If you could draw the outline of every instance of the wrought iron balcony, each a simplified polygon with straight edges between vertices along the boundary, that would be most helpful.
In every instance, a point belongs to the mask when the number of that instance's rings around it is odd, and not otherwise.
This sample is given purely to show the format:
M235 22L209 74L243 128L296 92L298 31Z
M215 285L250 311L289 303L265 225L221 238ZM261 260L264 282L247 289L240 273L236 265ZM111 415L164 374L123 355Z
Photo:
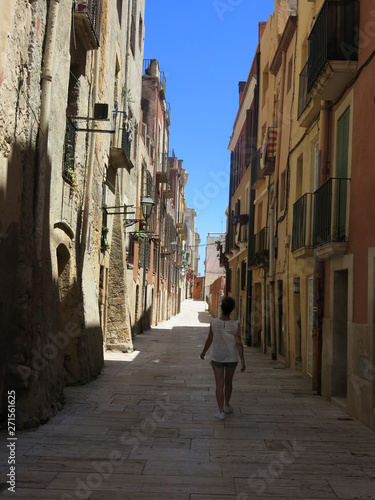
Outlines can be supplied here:
M292 246L292 252L298 252L297 257L305 256L311 254L308 250L313 248L313 193L306 193L294 203L293 208Z
M131 131L129 122L127 120L126 113L122 112L117 112L115 119L115 134L110 149L110 164L115 168L126 168L130 171L134 166L131 157L132 132Z
M170 103L168 102L166 102L165 121L166 119L167 126L171 125L170 124Z
M320 110L320 100L312 100L310 95L307 90L308 80L308 63L307 61L299 76L299 83L298 106L298 113L297 118L300 126L304 127L308 127L311 123Z
M312 93L312 98L324 100L335 100L350 80L355 71L358 59L359 2L358 0L326 0L320 12L309 36L309 47L307 93Z
M79 37L86 51L87 50L94 50L98 48L100 43L100 32L102 8L102 0L79 0L73 3L75 4L74 12L74 22Z
M263 267L268 267L269 254L268 235L268 228L264 227L259 233L254 235L249 238L248 247L248 268Z
M345 254L348 237L348 220L350 193L350 179L344 178L331 178L314 193L314 218L313 245L317 250L318 255L322 258L326 258L336 254Z
M170 176L170 169L169 164L168 153L159 153L158 156L156 168L156 179L158 183L165 183L169 182Z

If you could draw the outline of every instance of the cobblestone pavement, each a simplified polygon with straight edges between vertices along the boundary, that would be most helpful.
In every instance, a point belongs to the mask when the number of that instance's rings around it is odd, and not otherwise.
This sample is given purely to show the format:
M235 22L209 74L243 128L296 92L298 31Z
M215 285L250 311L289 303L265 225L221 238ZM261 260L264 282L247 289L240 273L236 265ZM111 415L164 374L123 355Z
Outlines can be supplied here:
M57 416L38 429L17 432L16 455L16 494L7 490L9 448L4 433L0 442L2 496L32 499L188 500L315 499L375 499L375 434L343 411L311 392L311 383L300 374L285 368L253 348L245 348L246 373L235 372L232 403L236 411L221 421L215 420L216 407L213 376L208 360L202 361L199 356L208 331L209 316L205 309L205 303L189 300L184 302L180 315L136 337L134 354L106 353L106 364L101 376L90 385L66 388L66 406Z

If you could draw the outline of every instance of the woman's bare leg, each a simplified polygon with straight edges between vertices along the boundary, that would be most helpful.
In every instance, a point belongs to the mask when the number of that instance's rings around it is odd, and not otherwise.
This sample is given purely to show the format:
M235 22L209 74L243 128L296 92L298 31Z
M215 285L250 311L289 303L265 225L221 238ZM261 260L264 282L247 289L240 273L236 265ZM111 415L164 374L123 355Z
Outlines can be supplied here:
M229 406L232 393L232 382L233 378L236 368L225 368L225 376L224 380L225 384L225 406Z
M223 412L224 404L224 367L217 367L213 366L214 376L215 374L216 391L216 395L217 403L219 408L219 412L222 413Z

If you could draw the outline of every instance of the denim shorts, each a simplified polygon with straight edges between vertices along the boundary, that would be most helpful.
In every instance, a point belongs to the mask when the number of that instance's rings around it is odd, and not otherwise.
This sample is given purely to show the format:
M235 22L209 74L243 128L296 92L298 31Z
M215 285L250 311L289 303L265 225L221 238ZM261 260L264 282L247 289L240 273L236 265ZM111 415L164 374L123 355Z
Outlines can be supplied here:
M238 364L238 362L219 362L212 360L211 360L210 364L212 365L210 366L221 368L221 367L232 368L236 368Z

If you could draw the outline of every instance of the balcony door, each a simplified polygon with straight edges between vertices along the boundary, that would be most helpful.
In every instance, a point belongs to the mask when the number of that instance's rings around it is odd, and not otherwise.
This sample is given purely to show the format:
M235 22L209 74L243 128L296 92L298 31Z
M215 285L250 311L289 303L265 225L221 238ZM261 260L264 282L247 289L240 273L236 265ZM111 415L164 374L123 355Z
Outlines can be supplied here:
M347 234L346 228L347 212L347 207L348 185L347 180L349 176L348 168L349 154L349 130L350 108L348 107L340 117L337 123L336 159L336 176L338 179L336 182L336 188L332 194L335 197L333 207L335 207L333 222L333 238L336 240L341 240L343 236Z

